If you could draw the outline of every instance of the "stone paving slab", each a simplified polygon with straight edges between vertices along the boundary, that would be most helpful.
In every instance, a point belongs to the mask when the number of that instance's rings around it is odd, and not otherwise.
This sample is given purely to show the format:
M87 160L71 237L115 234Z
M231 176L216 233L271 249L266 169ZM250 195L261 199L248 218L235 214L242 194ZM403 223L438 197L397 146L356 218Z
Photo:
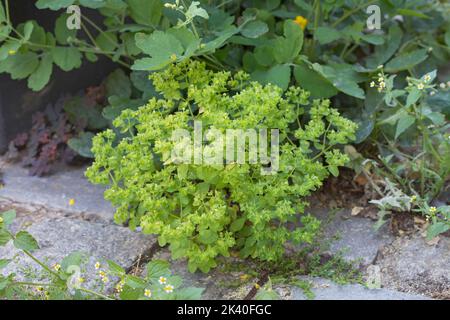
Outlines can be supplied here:
M385 247L390 245L395 239L386 226L375 232L373 227L375 222L368 218L356 217L351 216L350 210L344 209L334 214L330 210L324 209L312 209L313 213L321 220L324 227L324 239L329 240L338 237L331 244L330 249L331 253L335 254L342 251L343 257L349 260L359 260L362 265L366 266L374 262L379 251Z
M155 253L152 259L160 259L169 261L171 265L171 269L172 273L183 278L183 286L191 286L200 287L205 289L202 296L202 300L243 300L250 291L257 279L246 279L245 281L241 281L242 277L248 277L242 272L222 272L219 267L206 274L199 271L191 274L188 270L186 260L172 260L170 257L170 253L167 249L163 249ZM233 258L230 258L230 263Z
M34 223L26 230L36 238L39 244L40 248L33 253L38 258L47 261L48 265L61 262L62 259L71 253L78 251L84 252L92 257L91 261L110 259L121 265L126 269L131 267L133 263L143 255L147 254L151 249L155 243L155 238L133 232L127 228L113 225L105 225L77 219L63 218L46 218L42 220ZM29 258L21 254L14 248L10 242L6 247L0 247L0 257L9 259L14 258L13 262L0 272L4 274L11 272L17 272L19 278L24 278L24 274L21 269L39 269L35 263Z
M318 278L300 277L301 280L311 282L312 286L311 290L314 294L313 300L426 300L431 299L425 296L409 294L387 289L369 289L362 285L358 284L339 285L329 280ZM278 286L273 289L281 296L283 300L308 300L302 289L292 286Z
M3 178L5 185L0 191L0 202L9 202L21 205L26 205L31 209L38 209L42 207L56 211L61 211L69 215L80 216L89 220L103 222L113 222L114 210L110 203L103 199L104 187L91 184L84 176L85 168L73 169L75 168L67 168L47 177L37 177L29 176L27 170L16 164L3 163L4 166L2 170L4 174ZM74 199L75 203L71 206L69 203L70 199Z
M42 208L38 209L34 209L30 211L28 206L21 207L20 205L16 205L13 203L2 201L0 201L0 212L4 212L13 209L16 213L16 217L12 224L7 227L12 232L16 233L21 230L29 228L33 224L43 220L43 219L51 217L53 218L60 217L64 217L64 214L61 212L49 212Z
M384 286L406 292L412 292L425 294L435 298L444 299L450 299L450 239L442 236L436 245L431 245L427 244L424 238L416 235L410 238L406 237L397 239L391 246L383 249L381 257L377 263L381 270L381 281Z
M143 254L156 247L154 238L131 232L128 228L112 225L114 209L103 198L104 189L89 183L84 176L84 169L66 169L48 177L29 177L27 170L17 165L6 164L3 169L6 186L0 190L0 209L19 206L32 213L20 214L14 226L15 231L24 226L39 240L41 247L36 253L39 258L48 258L50 262L59 261L68 254L74 251L84 251L99 259L104 258L114 260L126 268L130 267ZM339 286L331 283L321 286L320 281L315 290L317 299L402 299L423 298L423 296L406 294L412 292L438 298L450 299L450 239L444 238L435 246L429 246L421 237L395 239L386 227L377 232L373 229L374 221L366 218L350 216L350 210L343 210L333 215L330 210L312 207L309 211L323 221L324 231L323 239L330 240L338 236L338 240L332 241L330 250L333 255L344 249L344 257L350 260L361 259L362 271L374 264L380 268L382 286L387 289L371 290L359 285ZM242 299L247 296L257 279L238 280L247 277L243 272L223 272L218 268L207 275L200 272L192 274L188 272L186 262L182 260L171 261L169 252L163 248L153 257L170 260L174 273L184 277L186 286L205 287L204 299ZM305 299L302 289L286 286L276 288L281 291L286 299ZM0 258L13 256L15 251L10 245L7 249L0 247ZM21 257L19 265L32 263ZM75 199L75 206L69 206L69 199ZM18 268L18 265L11 264L8 268ZM389 289L398 290L407 293L400 293Z

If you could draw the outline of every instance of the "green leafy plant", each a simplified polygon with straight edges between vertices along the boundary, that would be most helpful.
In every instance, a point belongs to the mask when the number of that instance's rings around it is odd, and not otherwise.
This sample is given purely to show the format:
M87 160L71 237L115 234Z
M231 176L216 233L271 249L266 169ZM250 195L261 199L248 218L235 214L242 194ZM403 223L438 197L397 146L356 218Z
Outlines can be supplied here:
M128 222L131 228L141 226L144 233L158 234L160 245L169 244L174 259L188 257L190 271L201 270L205 272L216 266L218 256L228 256L231 250L238 250L241 256L272 260L280 258L284 251L283 246L286 241L311 242L319 227L319 221L308 215L298 216L305 211L305 197L318 188L329 174L338 175L338 167L346 163L347 157L336 147L353 139L356 125L331 108L328 100L308 101L309 93L293 86L283 96L283 90L273 85L264 86L248 80L248 75L240 72L232 76L229 72L215 72L207 70L201 62L174 64L164 71L150 75L155 86L164 98L151 100L136 111L126 110L114 121L114 125L126 136L119 141L112 130L107 130L95 137L92 150L96 160L86 173L92 183L110 184L111 188L105 192L105 198L118 207L115 217L117 223ZM201 121L204 125L218 130L280 128L280 148L279 171L273 175L265 175L261 172L268 164L234 164L212 165L178 164L172 161L171 155L177 143L170 137L175 129L191 129L194 121ZM288 228L289 222L302 224L293 231Z
M99 55L105 55L123 67L130 69L143 70L159 69L171 62L186 59L192 56L204 56L213 61L218 60L208 55L224 44L226 40L240 30L228 23L222 30L211 30L210 37L203 39L197 31L195 21L209 18L208 12L199 6L199 1L192 1L189 6L182 7L177 0L174 8L164 7L164 2L160 0L150 0L146 1L136 0L117 1L101 0L96 1L76 0L50 1L42 0L36 2L36 7L43 10L64 11L55 22L53 33L46 30L33 20L14 26L10 18L9 0L0 1L0 50L1 72L9 73L12 79L28 79L28 86L35 91L43 89L50 79L55 65L64 71L70 71L81 67L84 58L92 62L97 61ZM72 4L81 6L81 30L67 28L67 22L71 18L64 10ZM97 24L84 13L85 8L94 9L104 18L103 25Z
M91 150L93 136L99 131L109 128L113 128L112 122L124 109L134 109L147 102L149 98L157 95L150 80L144 72L134 71L128 75L123 69L119 68L109 74L99 86L88 88L85 96L77 96L67 101L64 106L64 110L70 122L78 126L82 125L85 130L80 130L78 135L71 138L68 142L68 146L82 156L86 158L93 158Z
M38 242L27 232L23 230L16 233L8 231L16 216L14 209L0 214L0 246L5 246L10 242L21 252L33 260L40 269L39 273L34 272L34 277L18 281L15 273L0 274L0 299L55 300L85 300L90 299L113 300L175 300L200 299L203 289L191 287L182 287L182 279L171 273L168 262L163 260L153 260L146 265L145 276L140 277L127 273L123 268L113 261L97 261L92 267L88 263L90 259L86 254L79 252L74 252L63 259L60 263L56 263L50 266L32 254L39 248ZM0 271L8 266L12 261L8 259L0 259ZM111 282L116 286L108 286Z
M305 246L294 252L287 252L280 261L262 261L257 263L245 261L227 261L219 266L221 272L226 272L231 273L236 272L245 273L236 282L218 283L227 287L235 287L250 283L255 277L259 279L258 283L253 283L253 288L247 297L251 297L253 293L256 300L261 299L267 300L272 299L281 299L275 289L277 287L294 286L302 290L307 299L314 299L314 292L311 290L313 286L312 277L316 277L328 279L338 284L343 285L353 283L363 283L359 259L349 260L344 257L345 250L342 250L332 255L329 253L330 246L334 241L338 239L339 235L336 235L331 238L317 237L311 245Z
M336 97L334 105L347 117L360 124L356 136L356 143L364 142L372 133L377 121L377 111L370 103L371 98L369 84L379 65L385 65L385 73L397 75L397 80L435 69L445 64L449 58L450 30L448 20L448 4L437 1L366 1L360 0L318 1L287 0L261 1L248 0L240 1L204 0L200 1L178 0L164 1L160 0L36 1L37 9L61 11L73 4L81 6L81 30L69 30L65 23L69 17L64 11L57 20L53 32L46 31L33 20L15 26L11 22L8 1L2 0L0 6L0 50L1 72L9 73L13 79L27 79L32 90L41 90L49 80L54 66L68 72L81 66L83 60L96 61L98 55L105 55L125 68L146 72L161 69L171 63L194 59L202 60L215 70L244 70L262 84L273 83L284 89L295 83L307 90L316 98ZM381 30L368 30L365 23L369 16L365 9L372 4L379 5L383 14ZM134 104L133 97L127 104L121 94L117 93L121 98L110 101L110 107L115 110L119 107ZM75 144L82 151L90 141L85 134ZM95 22L86 13L94 8L104 20Z
M419 202L417 206L418 207L417 211L427 216L427 220L431 223L427 231L427 239L431 240L440 234L441 234L450 230L450 206L446 205L447 206L443 205L437 208L433 206L430 207L426 202Z
M377 151L378 159L373 160L369 170L365 169L362 161L364 157L353 156L353 160L359 162L359 168L366 171L366 177L372 173L381 178L382 186L370 181L381 199L371 201L380 207L380 220L377 226L381 226L391 212L418 212L429 218L433 217L429 233L429 238L447 230L444 226L448 226L448 218L445 203L448 199L443 199L444 203L440 202L440 195L444 194L450 177L450 146L448 116L449 116L448 101L449 88L446 83L435 84L436 69L419 77L408 77L405 84L395 84L396 75L388 75L380 68L378 74L371 84L373 90L370 104L376 104L379 119L375 128L374 144L378 146ZM437 209L431 205L436 201L441 204L442 209Z
M217 67L222 65L211 54L240 29L230 23L219 29L215 27L209 32L199 31L195 24L210 17L196 0L184 7L177 2L171 6L164 7L162 0L92 1L36 1L36 7L43 10L64 11L56 20L53 32L46 30L33 20L14 26L10 18L9 0L1 0L0 5L0 73L9 73L12 79L28 79L28 87L36 91L42 90L50 80L55 66L67 72L81 67L84 59L93 62L97 61L99 55L107 56L127 71L118 68L105 79L106 107L101 114L97 108L88 108L79 96L65 109L69 114L72 123L87 122L87 127L75 137L67 141L68 145L83 157L93 157L89 150L92 143L92 137L96 130L110 127L109 123L125 108L137 108L156 94L147 78L148 71L162 68L174 61L181 61L193 57L203 57ZM73 4L79 5L81 9L81 30L69 30L66 23L70 18L64 9ZM104 18L102 22L95 22L90 18L89 9L97 10L98 15ZM220 18L212 14L213 24Z
M258 290L254 298L256 300L279 300L281 299L277 292L276 293L273 289L272 284L270 277L269 276L267 283L262 287L258 286L260 285L255 285Z

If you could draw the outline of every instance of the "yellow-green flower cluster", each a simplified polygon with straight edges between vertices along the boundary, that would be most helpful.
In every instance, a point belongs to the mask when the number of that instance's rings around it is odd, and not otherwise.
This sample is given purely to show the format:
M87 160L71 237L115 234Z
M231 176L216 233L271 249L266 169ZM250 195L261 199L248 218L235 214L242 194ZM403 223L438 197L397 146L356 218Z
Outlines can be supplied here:
M382 71L377 74L377 78L376 82L375 80L370 83L370 87L373 88L377 87L378 92L384 92L382 91L386 89L386 78L383 72Z
M109 280L108 276L106 272L102 270L101 269L98 273L100 280L105 284L109 282Z
M121 293L123 290L124 284L125 286L125 281L122 279L116 284L115 289L117 293Z
M357 125L343 117L325 100L310 101L309 93L297 87L290 88L285 92L279 87L249 81L249 76L241 71L234 76L229 72L214 72L207 69L204 63L193 61L173 65L163 71L150 75L154 85L163 98L153 99L136 111L126 110L113 123L123 135L121 139L110 129L94 137L92 150L96 160L86 173L93 183L111 184L104 196L118 208L114 217L117 223L128 222L131 228L141 226L144 233L158 234L160 245L169 244L173 258L187 257L189 271L199 270L206 272L217 265L217 257L230 255L231 250L238 250L242 257L250 257L266 260L275 260L283 257L285 241L311 242L320 227L317 219L309 216L301 217L304 225L292 231L288 222L305 210L304 198L321 186L322 182L330 173L335 174L346 159L336 146L353 140ZM194 120L202 122L205 130L212 127L222 132L227 129L280 129L280 161L278 173L266 177L260 173L271 163L244 164L226 163L219 165L176 164L170 159L175 145L171 138L173 131L179 129L191 130ZM173 292L173 287L160 279L166 293Z
M430 94L430 95L434 95L436 93L435 89L435 85L431 84L435 76L435 72L433 76L432 73L427 73L419 79L414 78L410 77L407 77L408 87L406 88L410 90L415 89L421 91L423 91L431 89Z

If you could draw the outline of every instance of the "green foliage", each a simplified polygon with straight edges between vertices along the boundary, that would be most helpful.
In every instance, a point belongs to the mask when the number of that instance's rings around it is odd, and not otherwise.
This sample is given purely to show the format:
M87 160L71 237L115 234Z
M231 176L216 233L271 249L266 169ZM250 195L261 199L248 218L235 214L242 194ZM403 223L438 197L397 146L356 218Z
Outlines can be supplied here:
M220 267L220 272L226 272L230 273L234 272L245 273L235 283L229 282L218 284L228 287L242 286L249 283L255 277L261 280L253 285L257 291L254 299L269 299L271 300L280 299L274 287L294 286L302 290L306 298L313 299L315 295L312 289L313 283L309 277L316 277L328 279L338 284L343 285L353 283L363 283L362 275L359 269L360 262L359 259L351 260L344 258L344 251L339 251L332 255L329 254L331 244L340 237L337 235L330 239L318 236L311 245L305 246L298 250L285 254L280 261L237 261L230 262L226 261ZM267 282L261 285L262 280L267 278ZM333 219L333 215L331 212L329 219ZM329 221L324 222L326 225Z
M285 242L307 243L312 241L319 227L319 221L308 215L298 216L305 208L305 197L321 186L322 182L330 173L338 175L338 167L346 163L347 157L338 150L337 145L346 143L354 138L355 124L339 115L328 100L308 101L308 92L291 86L283 96L283 90L273 85L264 86L250 81L245 73L213 72L206 69L204 64L197 62L174 64L164 71L150 75L155 86L164 98L151 100L136 111L126 110L114 121L114 125L125 136L117 141L117 135L111 130L106 130L94 138L92 150L96 160L86 175L93 183L110 184L110 189L105 192L105 198L118 207L115 217L117 223L128 222L132 229L140 225L145 233L158 234L161 246L169 243L173 258L188 257L190 271L201 270L205 272L216 266L218 256L228 256L231 250L238 250L241 256L275 261L283 255ZM227 129L243 129L280 128L280 158L279 171L273 175L262 175L263 164L236 164L212 165L176 164L171 156L176 143L171 137L174 130L191 128L194 120L223 132ZM294 230L288 229L288 223L302 224Z
M274 291L272 285L271 279L269 278L268 282L261 288L259 288L254 298L254 300L280 300L280 297L277 292ZM260 286L256 284L257 288Z
M15 218L15 211L11 210L0 214L0 246L4 246L11 241L16 248L32 259L41 267L40 272L34 271L32 275L23 280L16 280L15 272L0 276L0 299L59 300L84 300L91 299L114 300L181 300L200 299L203 289L192 287L182 287L182 279L171 273L168 262L161 260L152 260L146 266L146 274L140 277L126 273L124 269L112 260L97 261L93 267L89 263L90 259L86 254L79 252L72 253L65 257L60 263L56 263L50 266L33 255L33 251L39 248L37 241L27 232L22 230L15 234L8 230ZM0 259L0 270L5 268L13 261L9 259ZM114 291L111 287L115 282Z
M440 234L446 232L450 229L450 206L442 206L436 209L435 207L429 207L425 205L421 208L421 212L426 212L429 220L431 220L431 224L427 232L427 239L429 240L434 238Z
M385 174L406 194L412 192L404 180L413 176L412 186L426 201L430 201L445 183L449 158L445 156L445 142L429 126L439 127L441 136L449 119L448 93L440 92L426 98L413 86L401 88L412 79L418 80L418 75L430 73L448 62L450 54L449 4L441 1L377 1L383 13L381 30L367 30L365 22L368 16L365 10L371 3L363 0L315 1L290 0L282 1L225 1L99 0L38 0L35 6L40 9L61 10L61 15L55 22L53 33L43 29L36 21L27 21L16 26L11 23L8 1L0 0L0 72L9 73L12 79L27 79L29 88L37 91L43 89L50 79L55 66L67 72L80 67L85 59L96 62L98 54L106 56L132 72L115 71L107 81L107 95L108 105L103 111L82 109L90 120L89 130L94 131L106 128L125 108L135 109L157 95L150 81L146 79L148 73L164 69L174 62L181 63L190 59L201 60L214 70L244 70L250 77L264 85L271 83L285 90L295 84L309 91L312 98L330 98L338 95L335 105L342 114L359 124L356 134L356 144L373 138L370 142L379 145L383 164L389 168ZM391 148L404 149L408 135L413 133L426 134L423 145L415 136L412 140L422 145L423 154L417 153L420 165L398 165L396 153ZM66 24L68 16L64 9L73 4L86 8L96 9L104 18L99 26L83 15L82 30L68 30ZM80 135L70 140L69 145L84 156L91 156L92 133ZM387 91L382 96L369 86L373 78L377 78L381 67ZM336 176L337 170L332 165L328 170ZM401 180L388 176L398 175L401 170ZM419 187L415 176L418 171L420 176ZM122 135L113 128L118 140ZM396 103L400 99L404 109ZM386 146L384 134L390 142Z
M398 84L394 83L395 75L387 75L381 67L371 85L373 93L373 100L371 104L377 105L376 109L379 120L376 125L374 131L378 138L377 149L378 160L372 168L366 169L361 155L351 154L352 162L360 164L353 168L360 172L365 171L368 176L372 172L381 177L384 185L378 186L371 182L381 199L371 201L380 208L380 220L377 227L386 221L385 217L393 212L417 212L429 218L433 217L429 235L435 235L447 231L444 226L448 226L447 207L435 208L435 212L442 212L431 216L429 209L432 203L439 200L441 193L445 194L444 190L450 176L450 146L448 118L450 114L448 100L449 87L446 83L435 84L436 70L426 73L419 77L408 77L405 84Z
M94 134L90 132L82 132L78 137L70 139L68 142L68 146L78 154L86 158L93 158L93 155L91 151L92 147L92 140L94 136Z
M450 58L449 39L448 4L437 1L381 1L382 29L369 31L364 24L369 15L364 11L371 3L362 0L348 1L300 1L296 0L276 1L201 1L123 0L119 1L99 0L41 0L36 2L37 9L63 10L72 4L81 5L82 30L68 30L66 25L67 13L62 12L52 33L45 30L34 21L29 21L13 27L9 19L9 8L3 4L0 11L0 72L9 73L14 80L28 78L28 86L34 90L41 90L49 81L55 65L66 71L81 67L83 58L95 62L98 55L105 55L127 69L149 72L162 69L174 62L181 62L193 58L203 61L216 70L242 69L262 84L273 83L285 90L294 83L309 91L314 98L329 98L340 94L337 106L345 116L360 124L356 142L360 143L371 135L377 121L377 111L366 106L371 99L369 83L380 65L385 65L385 72L397 75L397 81L405 81L406 77L428 72L445 64ZM96 9L105 19L98 25L82 14L84 8ZM405 125L411 120L405 119Z
M64 10L55 22L53 33L43 29L36 21L28 21L14 27L9 19L9 10L8 1L3 5L3 0L0 3L0 72L10 73L12 79L28 79L28 86L35 91L42 90L50 80L54 64L64 71L69 71L81 67L83 58L95 62L98 55L104 55L125 67L137 70L155 70L163 68L173 61L181 61L193 56L208 55L225 44L227 40L245 26L245 21L239 28L226 24L222 30L214 29L215 37L202 38L196 29L194 22L209 19L209 15L199 2L193 1L186 9L179 5L164 8L162 0L131 0L121 1L91 0L38 0L36 4L37 9ZM67 21L72 18L64 9L73 4L81 6L81 19L82 31L72 30L67 27ZM104 18L103 25L99 26L83 14L84 7L97 10ZM182 19L171 19L169 11L176 11ZM247 32L254 33L260 31L253 31L251 27Z

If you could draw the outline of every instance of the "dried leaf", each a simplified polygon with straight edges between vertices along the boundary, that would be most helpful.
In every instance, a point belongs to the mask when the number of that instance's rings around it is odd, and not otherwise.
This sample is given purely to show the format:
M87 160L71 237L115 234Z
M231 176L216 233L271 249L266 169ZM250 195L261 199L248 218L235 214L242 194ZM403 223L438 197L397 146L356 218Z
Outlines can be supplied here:
M359 185L361 186L365 186L368 182L368 180L363 174L359 174L359 175L355 177L354 181Z
M353 207L351 213L352 216L356 216L360 214L364 209L363 207Z
M433 239L426 241L426 244L430 246L434 246L438 244L440 240L440 237L438 236L434 237Z

